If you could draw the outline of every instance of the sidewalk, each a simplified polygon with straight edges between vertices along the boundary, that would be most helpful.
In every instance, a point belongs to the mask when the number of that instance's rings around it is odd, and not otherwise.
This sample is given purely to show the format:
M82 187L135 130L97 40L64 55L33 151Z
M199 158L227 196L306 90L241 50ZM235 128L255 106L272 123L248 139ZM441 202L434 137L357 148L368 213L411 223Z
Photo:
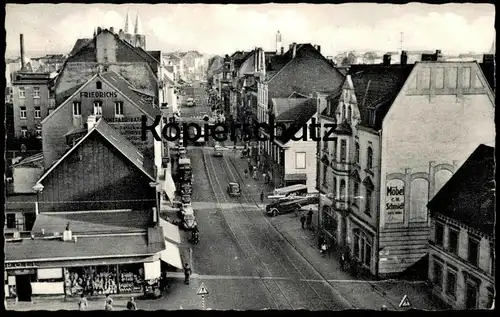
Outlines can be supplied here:
M399 303L406 294L412 306L410 308L425 310L435 310L444 308L430 299L427 292L428 288L425 282L417 282L400 280L376 281L352 276L348 271L342 270L335 251L323 257L320 253L317 244L317 233L307 229L302 229L299 218L293 213L278 216L270 219L271 223L294 248L336 289L350 302L358 309L379 309L385 304L389 310L405 310L405 308L399 308ZM247 166L248 160L228 155L237 168L239 174L247 181L244 186L262 210L269 201L266 196L275 189L271 184L264 184L264 180L255 180L250 177L245 179L243 171ZM264 204L260 202L260 190L264 190L265 195ZM312 218L317 222L317 213Z

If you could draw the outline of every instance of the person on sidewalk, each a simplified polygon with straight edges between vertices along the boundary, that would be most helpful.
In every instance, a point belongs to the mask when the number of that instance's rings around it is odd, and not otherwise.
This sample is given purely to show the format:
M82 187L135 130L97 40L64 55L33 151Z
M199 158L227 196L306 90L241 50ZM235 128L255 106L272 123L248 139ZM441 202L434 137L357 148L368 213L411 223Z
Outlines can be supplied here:
M306 229L305 228L306 217L303 213L300 219L301 224L302 228L302 229Z
M264 191L261 191L260 196L261 204L265 203L264 202Z
M245 168L244 172L245 178L248 178L248 170Z
M253 177L254 178L252 179L257 180L257 172L254 166Z
M80 311L84 311L87 310L88 306L88 302L86 296L85 298L85 294L81 294L81 297L78 303L78 306Z
M127 309L130 310L137 310L137 304L134 299L134 297L131 297L129 301L127 303Z
M108 293L107 295L106 293L105 304L105 310L108 311L112 311L113 309L113 300Z
M327 246L325 242L323 242L323 244L321 246L320 252L323 257L326 255L327 250Z
M313 212L312 208L310 208L307 215L307 228L310 229L311 229L312 225L312 222Z
M189 285L189 280L191 273L191 269L188 264L189 263L185 263L184 268L184 272L185 278L184 283L187 285Z

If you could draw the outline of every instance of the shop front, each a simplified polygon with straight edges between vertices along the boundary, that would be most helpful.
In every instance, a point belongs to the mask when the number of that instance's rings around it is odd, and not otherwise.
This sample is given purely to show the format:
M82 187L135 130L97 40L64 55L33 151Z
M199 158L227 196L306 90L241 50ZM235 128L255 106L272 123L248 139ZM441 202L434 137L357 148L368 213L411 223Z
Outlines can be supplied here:
M4 289L6 298L12 298L17 297L19 301L25 301L30 302L33 296L62 295L64 294L64 282L61 268L57 269L40 269L36 267L35 263L5 263L4 280Z
M371 274L375 274L374 265L374 239L375 235L366 228L350 218L350 229L351 227L350 242L351 256L356 262L360 271Z

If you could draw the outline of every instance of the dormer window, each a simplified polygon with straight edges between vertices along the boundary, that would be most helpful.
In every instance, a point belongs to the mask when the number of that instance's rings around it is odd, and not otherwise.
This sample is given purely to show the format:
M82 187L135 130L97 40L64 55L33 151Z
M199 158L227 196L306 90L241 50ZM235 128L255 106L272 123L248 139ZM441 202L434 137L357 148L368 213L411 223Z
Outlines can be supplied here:
M102 82L101 81L97 81L96 84L96 89L100 90L101 88L102 90Z

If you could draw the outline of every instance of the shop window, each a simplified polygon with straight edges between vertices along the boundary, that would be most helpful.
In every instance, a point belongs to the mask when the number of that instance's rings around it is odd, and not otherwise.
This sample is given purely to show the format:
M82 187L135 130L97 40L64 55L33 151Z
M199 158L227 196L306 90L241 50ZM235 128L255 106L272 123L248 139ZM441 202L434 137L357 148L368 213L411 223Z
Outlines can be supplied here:
M453 297L451 298L456 298L457 280L456 270L448 269L446 283L446 293L447 295Z
M33 87L33 98L37 99L40 98L40 88L38 87Z
M444 241L444 226L441 224L436 222L435 225L435 238L434 236L435 241L435 245L442 247L443 247Z
M367 241L366 240L365 247L365 253L364 264L368 267L372 266L371 265L371 257L372 249L371 244Z
M6 216L6 223L7 229L15 229L16 227L16 217L14 213L8 213Z
M142 266L141 264L133 265L119 265L119 293L138 293L142 292L143 288L144 278Z
M41 108L39 107L35 107L34 113L34 117L37 119L40 119L41 117Z
M81 116L81 102L77 101L73 102L73 116Z
M329 233L334 236L336 236L337 228L337 221L333 215L332 216L331 210L328 206L324 208L323 217L323 229Z
M434 286L440 289L442 288L443 284L443 265L440 261L434 260L433 267L433 282Z
M20 107L20 119L26 119L27 117L27 112L26 107Z
M26 92L25 87L19 87L19 98L24 99L26 96Z
M476 266L478 265L479 253L479 242L480 241L473 237L469 236L468 241L468 260L472 265Z
M448 251L453 254L458 255L458 247L459 231L455 229L450 228L449 230L448 237Z

